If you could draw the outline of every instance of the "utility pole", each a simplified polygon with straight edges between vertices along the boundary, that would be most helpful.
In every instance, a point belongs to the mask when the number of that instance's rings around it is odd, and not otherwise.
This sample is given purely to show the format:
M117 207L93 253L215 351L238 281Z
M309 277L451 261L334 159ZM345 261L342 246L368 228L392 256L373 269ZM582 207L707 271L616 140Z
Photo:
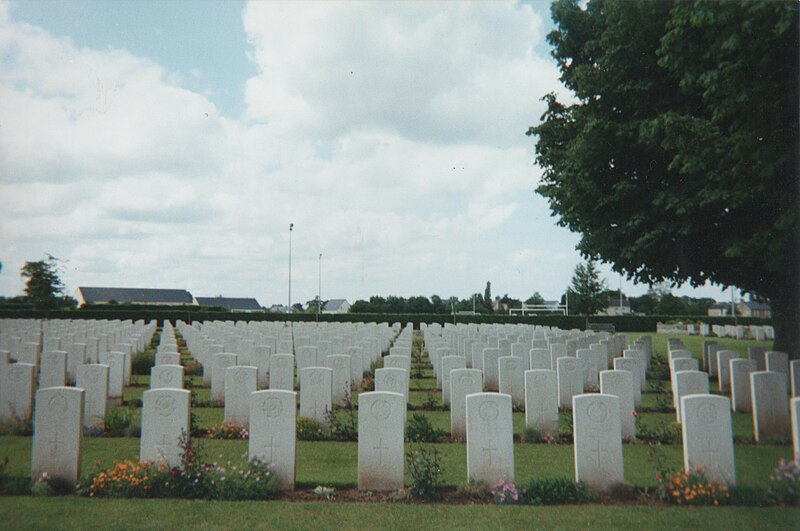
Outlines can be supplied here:
M291 296L292 274L292 241L293 223L290 223L289 228L289 274L288 297L288 312L291 313L292 311Z

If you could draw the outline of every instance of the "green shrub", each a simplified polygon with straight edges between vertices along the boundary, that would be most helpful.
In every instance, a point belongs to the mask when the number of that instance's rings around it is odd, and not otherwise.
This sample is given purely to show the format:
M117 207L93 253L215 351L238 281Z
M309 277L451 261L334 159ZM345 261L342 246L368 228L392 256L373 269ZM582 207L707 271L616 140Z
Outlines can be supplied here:
M255 460L236 463L229 461L222 463L202 463L199 459L201 449L184 433L181 438L182 458L180 467L169 468L166 464L144 463L128 460L117 462L109 470L93 469L82 478L78 486L77 493L82 496L120 498L153 498L176 497L218 500L237 500L270 499L278 493L274 476L265 463Z
M530 481L525 488L523 495L525 503L536 505L547 505L577 503L590 500L594 498L593 494L586 489L585 485L581 482L576 482L567 478L538 478Z
M134 354L132 361L131 373L135 375L150 375L151 370L155 363L155 352L148 349L148 350Z
M358 436L357 411L356 404L349 389L346 394L344 407L338 407L334 406L334 409L325 411L325 420L329 423L331 438L338 441L358 441Z
M127 407L123 408L119 407L110 409L107 413L104 420L105 424L105 432L108 436L115 437L128 437L135 436L137 430L134 409Z
M330 435L324 430L322 425L315 419L301 416L297 420L297 439L305 441L322 441L330 439Z
M409 474L412 482L409 490L413 496L425 499L438 499L440 495L439 489L443 483L443 476L444 470L441 465L440 459L435 448L424 448L420 446L410 450L406 455L406 460Z
M0 435L29 436L33 435L33 424L32 419L24 419L13 418L1 421L0 422Z
M682 439L681 431L677 424L660 424L652 425L643 419L638 418L636 425L636 438L645 442L654 442L664 444L672 444L680 442Z
M458 496L472 501L481 502L486 500L490 495L489 491L484 484L479 482L469 481L470 482L459 484L456 491Z
M521 438L521 442L528 443L543 443L552 444L557 442L556 438L550 433L543 433L535 428L526 426L523 430Z
M776 503L781 505L792 506L798 505L800 501L800 466L793 461L788 461L781 458L770 476L769 498Z
M446 432L440 429L435 429L426 416L420 413L415 413L407 423L406 432L406 440L410 442L415 442L419 443L424 442L431 443L440 442L446 436Z
M727 501L727 505L752 507L765 507L770 505L771 498L769 491L761 488L748 486L733 486L728 489L729 496Z

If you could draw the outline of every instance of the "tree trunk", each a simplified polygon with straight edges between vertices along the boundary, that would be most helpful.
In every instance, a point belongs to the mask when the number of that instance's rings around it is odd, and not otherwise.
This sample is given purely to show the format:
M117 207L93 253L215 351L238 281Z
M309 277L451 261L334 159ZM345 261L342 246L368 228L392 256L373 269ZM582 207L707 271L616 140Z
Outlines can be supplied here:
M797 280L791 279L785 284L784 289L775 294L770 298L772 318L775 332L774 350L787 352L790 359L800 359L800 290Z

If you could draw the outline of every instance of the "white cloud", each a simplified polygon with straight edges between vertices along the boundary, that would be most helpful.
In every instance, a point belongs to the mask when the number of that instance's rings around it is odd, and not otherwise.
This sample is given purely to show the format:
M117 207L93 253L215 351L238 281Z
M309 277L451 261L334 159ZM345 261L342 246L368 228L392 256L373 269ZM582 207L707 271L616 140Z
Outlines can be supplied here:
M375 294L467 296L492 280L511 295L544 290L529 273L554 285L565 284L573 268L574 242L546 216L531 214L533 189L541 171L532 165L533 142L523 134L543 111L540 95L558 88L555 66L531 52L542 35L542 21L529 6L506 3L432 3L252 2L244 9L243 23L259 73L246 83L246 116L240 121L220 117L210 96L186 90L179 75L123 49L88 49L9 17L8 4L0 0L0 234L2 244L0 294L20 293L19 267L48 253L67 259L63 278L72 290L79 285L183 287L198 295L256 296L263 303L284 302L288 281L288 224L293 222L293 299L306 302L316 294L319 252L323 253L323 296L355 299ZM555 274L527 250L542 240L559 259Z

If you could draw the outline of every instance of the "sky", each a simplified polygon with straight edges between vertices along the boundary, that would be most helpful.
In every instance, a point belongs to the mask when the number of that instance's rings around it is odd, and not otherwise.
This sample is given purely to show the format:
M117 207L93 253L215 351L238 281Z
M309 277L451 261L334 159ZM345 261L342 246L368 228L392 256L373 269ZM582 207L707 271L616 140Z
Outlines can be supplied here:
M0 0L0 296L16 296L25 288L19 272L24 263L53 255L61 260L61 277L70 296L78 286L185 288L196 296L256 297L265 306L288 303L304 303L318 296L353 301L375 295L468 297L492 283L492 294L525 299L535 292L554 300L564 292L581 257L575 248L580 236L556 225L545 199L534 192L543 171L535 163L535 140L524 134L545 111L541 97L552 91L567 99L544 37L552 29L548 2L280 2L224 0L39 0L35 2ZM631 284L601 264L609 288L637 296L648 286ZM673 289L673 293L730 299L718 286Z

